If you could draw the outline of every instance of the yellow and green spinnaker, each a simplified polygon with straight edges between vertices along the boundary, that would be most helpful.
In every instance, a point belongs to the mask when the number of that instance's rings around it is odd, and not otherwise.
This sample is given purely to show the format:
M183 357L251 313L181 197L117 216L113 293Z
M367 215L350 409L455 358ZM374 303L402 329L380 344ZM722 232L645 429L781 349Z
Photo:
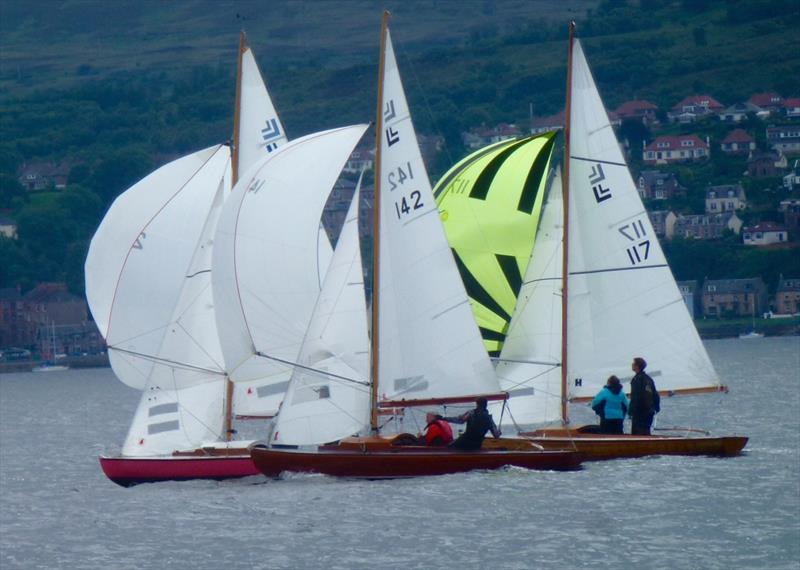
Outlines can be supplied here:
M443 223L487 350L494 357L500 353L532 251L539 221L556 132L503 141L478 150L455 165L441 179L433 190Z

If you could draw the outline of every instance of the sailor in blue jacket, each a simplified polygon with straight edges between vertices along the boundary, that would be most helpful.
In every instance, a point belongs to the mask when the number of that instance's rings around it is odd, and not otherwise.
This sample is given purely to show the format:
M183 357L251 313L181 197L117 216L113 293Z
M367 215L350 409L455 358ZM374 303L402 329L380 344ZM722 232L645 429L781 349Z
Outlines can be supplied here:
M608 378L607 383L594 398L591 405L592 409L600 416L600 429L601 433L610 434L623 434L623 422L630 405L629 401L624 392L620 381L614 374Z

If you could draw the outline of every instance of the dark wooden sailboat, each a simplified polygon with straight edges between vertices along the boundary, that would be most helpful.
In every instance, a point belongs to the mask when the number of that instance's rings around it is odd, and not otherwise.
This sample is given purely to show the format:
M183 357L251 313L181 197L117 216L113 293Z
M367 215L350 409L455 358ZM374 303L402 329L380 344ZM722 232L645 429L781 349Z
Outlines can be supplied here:
M398 445L403 438L379 436L379 409L471 402L480 394L490 399L505 399L507 395L497 392L497 382L472 314L441 224L416 141L391 42L385 12L382 25L377 122L377 143L373 225L373 287L370 383L339 376L311 374L302 383L293 379L269 442L251 447L254 464L267 476L277 476L284 471L314 473L357 478L386 478L438 475L514 466L530 469L563 470L579 468L580 455L570 450L547 451L524 439L487 439L482 450L462 451L452 448ZM339 430L369 427L371 436L343 438L332 444L321 444L337 432L318 425L325 422L342 422ZM335 408L345 411L339 419L332 417ZM344 402L362 402L345 410ZM342 250L337 246L332 267ZM305 416L295 410L309 409Z

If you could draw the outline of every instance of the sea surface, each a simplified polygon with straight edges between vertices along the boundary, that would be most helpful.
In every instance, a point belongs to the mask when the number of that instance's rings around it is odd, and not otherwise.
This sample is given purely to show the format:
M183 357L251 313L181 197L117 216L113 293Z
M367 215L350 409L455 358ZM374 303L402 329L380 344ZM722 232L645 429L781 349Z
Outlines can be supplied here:
M708 351L731 393L664 399L657 426L686 426L751 437L744 456L733 458L658 457L588 463L582 471L569 473L531 472L520 469L390 481L358 481L306 475L271 481L260 477L224 482L200 481L148 484L125 489L107 481L100 469L97 456L119 450L138 400L138 393L116 381L110 369L0 375L0 569L317 569L472 569L595 568L604 569L800 569L800 337L707 341Z

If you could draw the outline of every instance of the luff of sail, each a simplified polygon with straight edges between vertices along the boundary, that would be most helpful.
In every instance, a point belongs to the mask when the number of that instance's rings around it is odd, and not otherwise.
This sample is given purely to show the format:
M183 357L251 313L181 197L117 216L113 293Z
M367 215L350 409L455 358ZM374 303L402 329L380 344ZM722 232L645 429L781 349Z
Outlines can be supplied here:
M505 342L496 366L496 372L502 389L509 393L508 407L516 423L525 424L554 421L560 419L561 385L560 361L561 357L562 251L563 224L562 219L562 181L560 169L551 177L531 256ZM504 419L511 422L511 416L505 414Z
M648 373L653 376L660 390L676 392L719 389L719 381L677 287L631 176L594 82L580 43L576 40L573 48L570 131L568 313L567 341L568 351L568 398L592 398L611 373L623 378L631 377L630 362L634 356L642 356L649 362Z
M257 387L249 390L245 398L252 400L252 406L271 414L275 413L288 385L291 367L295 363L319 293L324 269L319 267L319 223L327 197L348 157L365 130L365 124L312 134L284 145L257 163L239 180L223 210L215 237L213 285L218 327L227 371L234 382L255 382Z
M450 169L433 189L448 239L452 248L486 347L492 357L499 355L533 248L555 136L553 132L540 135L503 141L474 152Z
M378 394L382 400L418 400L497 392L498 384L474 319L466 293L445 235L418 145L388 29L386 29L380 109L383 119L377 136L379 140L380 226L378 251L380 271L376 271L374 287L378 288L378 302L372 306L378 310L378 345L372 348L379 353Z
M286 445L314 445L337 440L361 431L369 423L369 345L363 275L358 232L358 214L360 179L329 267L297 360L301 366L294 369L289 386L275 422L270 443Z

